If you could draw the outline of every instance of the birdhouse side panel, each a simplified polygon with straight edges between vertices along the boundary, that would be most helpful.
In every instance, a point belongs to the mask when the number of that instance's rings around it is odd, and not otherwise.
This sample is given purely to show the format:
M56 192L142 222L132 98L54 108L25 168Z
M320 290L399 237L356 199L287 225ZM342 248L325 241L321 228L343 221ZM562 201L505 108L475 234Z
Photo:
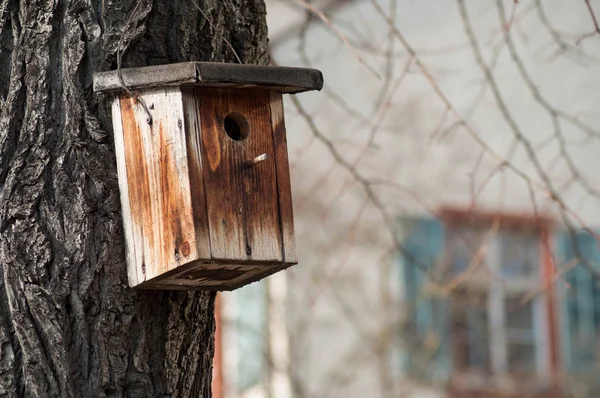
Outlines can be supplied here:
M296 248L293 214L293 202L292 197L290 175L284 114L282 94L280 92L272 91L269 93L270 101L271 121L273 129L273 138L277 179L277 186L282 237L284 262L294 264L298 263Z
M283 261L282 244L277 187L277 180L270 110L269 91L246 89L214 89L198 88L196 94L202 129L202 156L212 257L216 260L249 261Z
M196 241L191 199L182 96L178 87L146 90L138 95L146 105L152 118L152 124L148 123L148 114L136 99L124 94L120 99L123 150L121 162L125 164L125 181L120 177L120 189L126 189L129 202L129 215L123 214L126 241L128 246L128 272L131 287L196 259L198 255ZM118 146L120 138L114 140Z

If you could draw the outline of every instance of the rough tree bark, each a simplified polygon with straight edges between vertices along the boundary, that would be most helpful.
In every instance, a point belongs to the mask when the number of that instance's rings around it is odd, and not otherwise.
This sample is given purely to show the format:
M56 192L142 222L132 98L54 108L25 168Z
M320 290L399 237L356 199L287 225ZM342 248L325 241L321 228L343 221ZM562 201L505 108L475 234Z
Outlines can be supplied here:
M117 49L123 51L122 68L193 60L237 62L228 40L244 63L268 63L264 0L0 0L0 265L0 397L209 397L214 329L214 293L137 292L128 289L112 133L108 100L92 94L92 76L95 71L116 69ZM197 10L195 3L201 7L207 17Z

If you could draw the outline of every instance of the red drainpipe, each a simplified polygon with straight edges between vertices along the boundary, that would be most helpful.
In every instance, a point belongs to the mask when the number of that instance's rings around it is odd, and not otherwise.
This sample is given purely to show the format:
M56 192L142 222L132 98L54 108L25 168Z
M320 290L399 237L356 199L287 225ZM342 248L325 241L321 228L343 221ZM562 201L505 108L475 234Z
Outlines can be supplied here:
M215 336L215 351L213 361L212 395L213 398L224 398L223 374L222 351L222 335L221 312L221 307L219 295L217 292L215 303L215 321L216 325Z

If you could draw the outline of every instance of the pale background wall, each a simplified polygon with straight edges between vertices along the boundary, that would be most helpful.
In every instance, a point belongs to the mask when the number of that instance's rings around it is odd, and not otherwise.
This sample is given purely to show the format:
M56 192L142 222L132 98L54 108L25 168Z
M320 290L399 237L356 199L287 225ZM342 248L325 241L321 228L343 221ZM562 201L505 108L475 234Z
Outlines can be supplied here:
M286 273L288 289L287 315L290 338L290 370L292 387L300 397L362 397L397 396L402 381L397 359L401 350L395 327L401 320L402 287L397 265L388 252L393 242L378 209L366 199L365 190L333 158L325 145L317 139L288 97L285 103L300 264ZM398 41L393 45L394 58L389 81L385 77L387 58L376 53L388 50L389 28L369 1L354 1L336 10L331 20L351 41L356 53L383 77L374 76L325 24L314 21L307 30L303 54L298 32L306 12L295 1L273 0L267 2L273 60L280 65L315 67L323 71L326 87L323 92L303 94L297 97L318 128L350 164L363 154L356 168L363 177L392 180L403 188L373 187L390 217L416 212L425 213L443 204L467 207L474 201L472 182L477 188L498 165L498 160L481 153L481 146L461 127L446 131L457 119L445 111L444 105L413 61L386 110L379 107L377 98L401 76L409 58ZM470 47L456 1L397 1L396 26L416 50L440 89L484 143L528 175L535 184L541 182L521 144L511 152L515 137L499 110ZM572 114L594 128L600 127L600 38L589 38L576 47L575 38L593 28L584 3L567 0L542 1L549 20L561 32L565 32L573 51L557 54L557 47L531 1L520 1L511 34L522 62L543 97L555 108ZM535 100L516 67L505 44L495 1L467 1L470 20L486 63L494 63L494 75L506 105L523 135L530 141L547 176L557 188L572 179L563 160L555 161L560 153L556 139L544 145L553 134L551 117ZM531 212L533 204L526 182L506 169L495 175L477 196L476 205L481 208ZM567 149L581 175L594 187L599 187L600 144L564 120L561 124L568 144ZM569 207L589 225L600 226L599 201L576 184L559 192ZM535 189L536 207L549 214L557 214L556 207L543 189ZM331 92L342 98L353 112L348 112L331 99ZM366 143L381 113L380 123L371 147ZM513 2L505 0L506 14L510 14ZM329 1L317 1L316 7L327 7ZM390 3L380 1L381 6L387 11ZM361 118L371 121L365 126Z

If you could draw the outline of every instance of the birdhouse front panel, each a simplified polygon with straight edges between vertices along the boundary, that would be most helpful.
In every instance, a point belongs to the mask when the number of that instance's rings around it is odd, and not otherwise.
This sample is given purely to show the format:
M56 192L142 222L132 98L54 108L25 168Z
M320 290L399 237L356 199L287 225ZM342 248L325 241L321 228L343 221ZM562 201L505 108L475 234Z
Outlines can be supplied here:
M322 77L318 71L304 69L204 63L179 64L100 73L94 76L95 91L121 91L113 100L113 124L126 247L129 284L133 287L153 289L195 289L232 290L297 263L294 233L291 188L283 112L282 93L321 89ZM123 91L123 84L130 87Z
M201 148L212 259L225 260L279 262L283 261L281 222L279 211L276 160L274 154L274 145L269 92L262 90L209 89L197 88L196 95L202 133L202 143Z

